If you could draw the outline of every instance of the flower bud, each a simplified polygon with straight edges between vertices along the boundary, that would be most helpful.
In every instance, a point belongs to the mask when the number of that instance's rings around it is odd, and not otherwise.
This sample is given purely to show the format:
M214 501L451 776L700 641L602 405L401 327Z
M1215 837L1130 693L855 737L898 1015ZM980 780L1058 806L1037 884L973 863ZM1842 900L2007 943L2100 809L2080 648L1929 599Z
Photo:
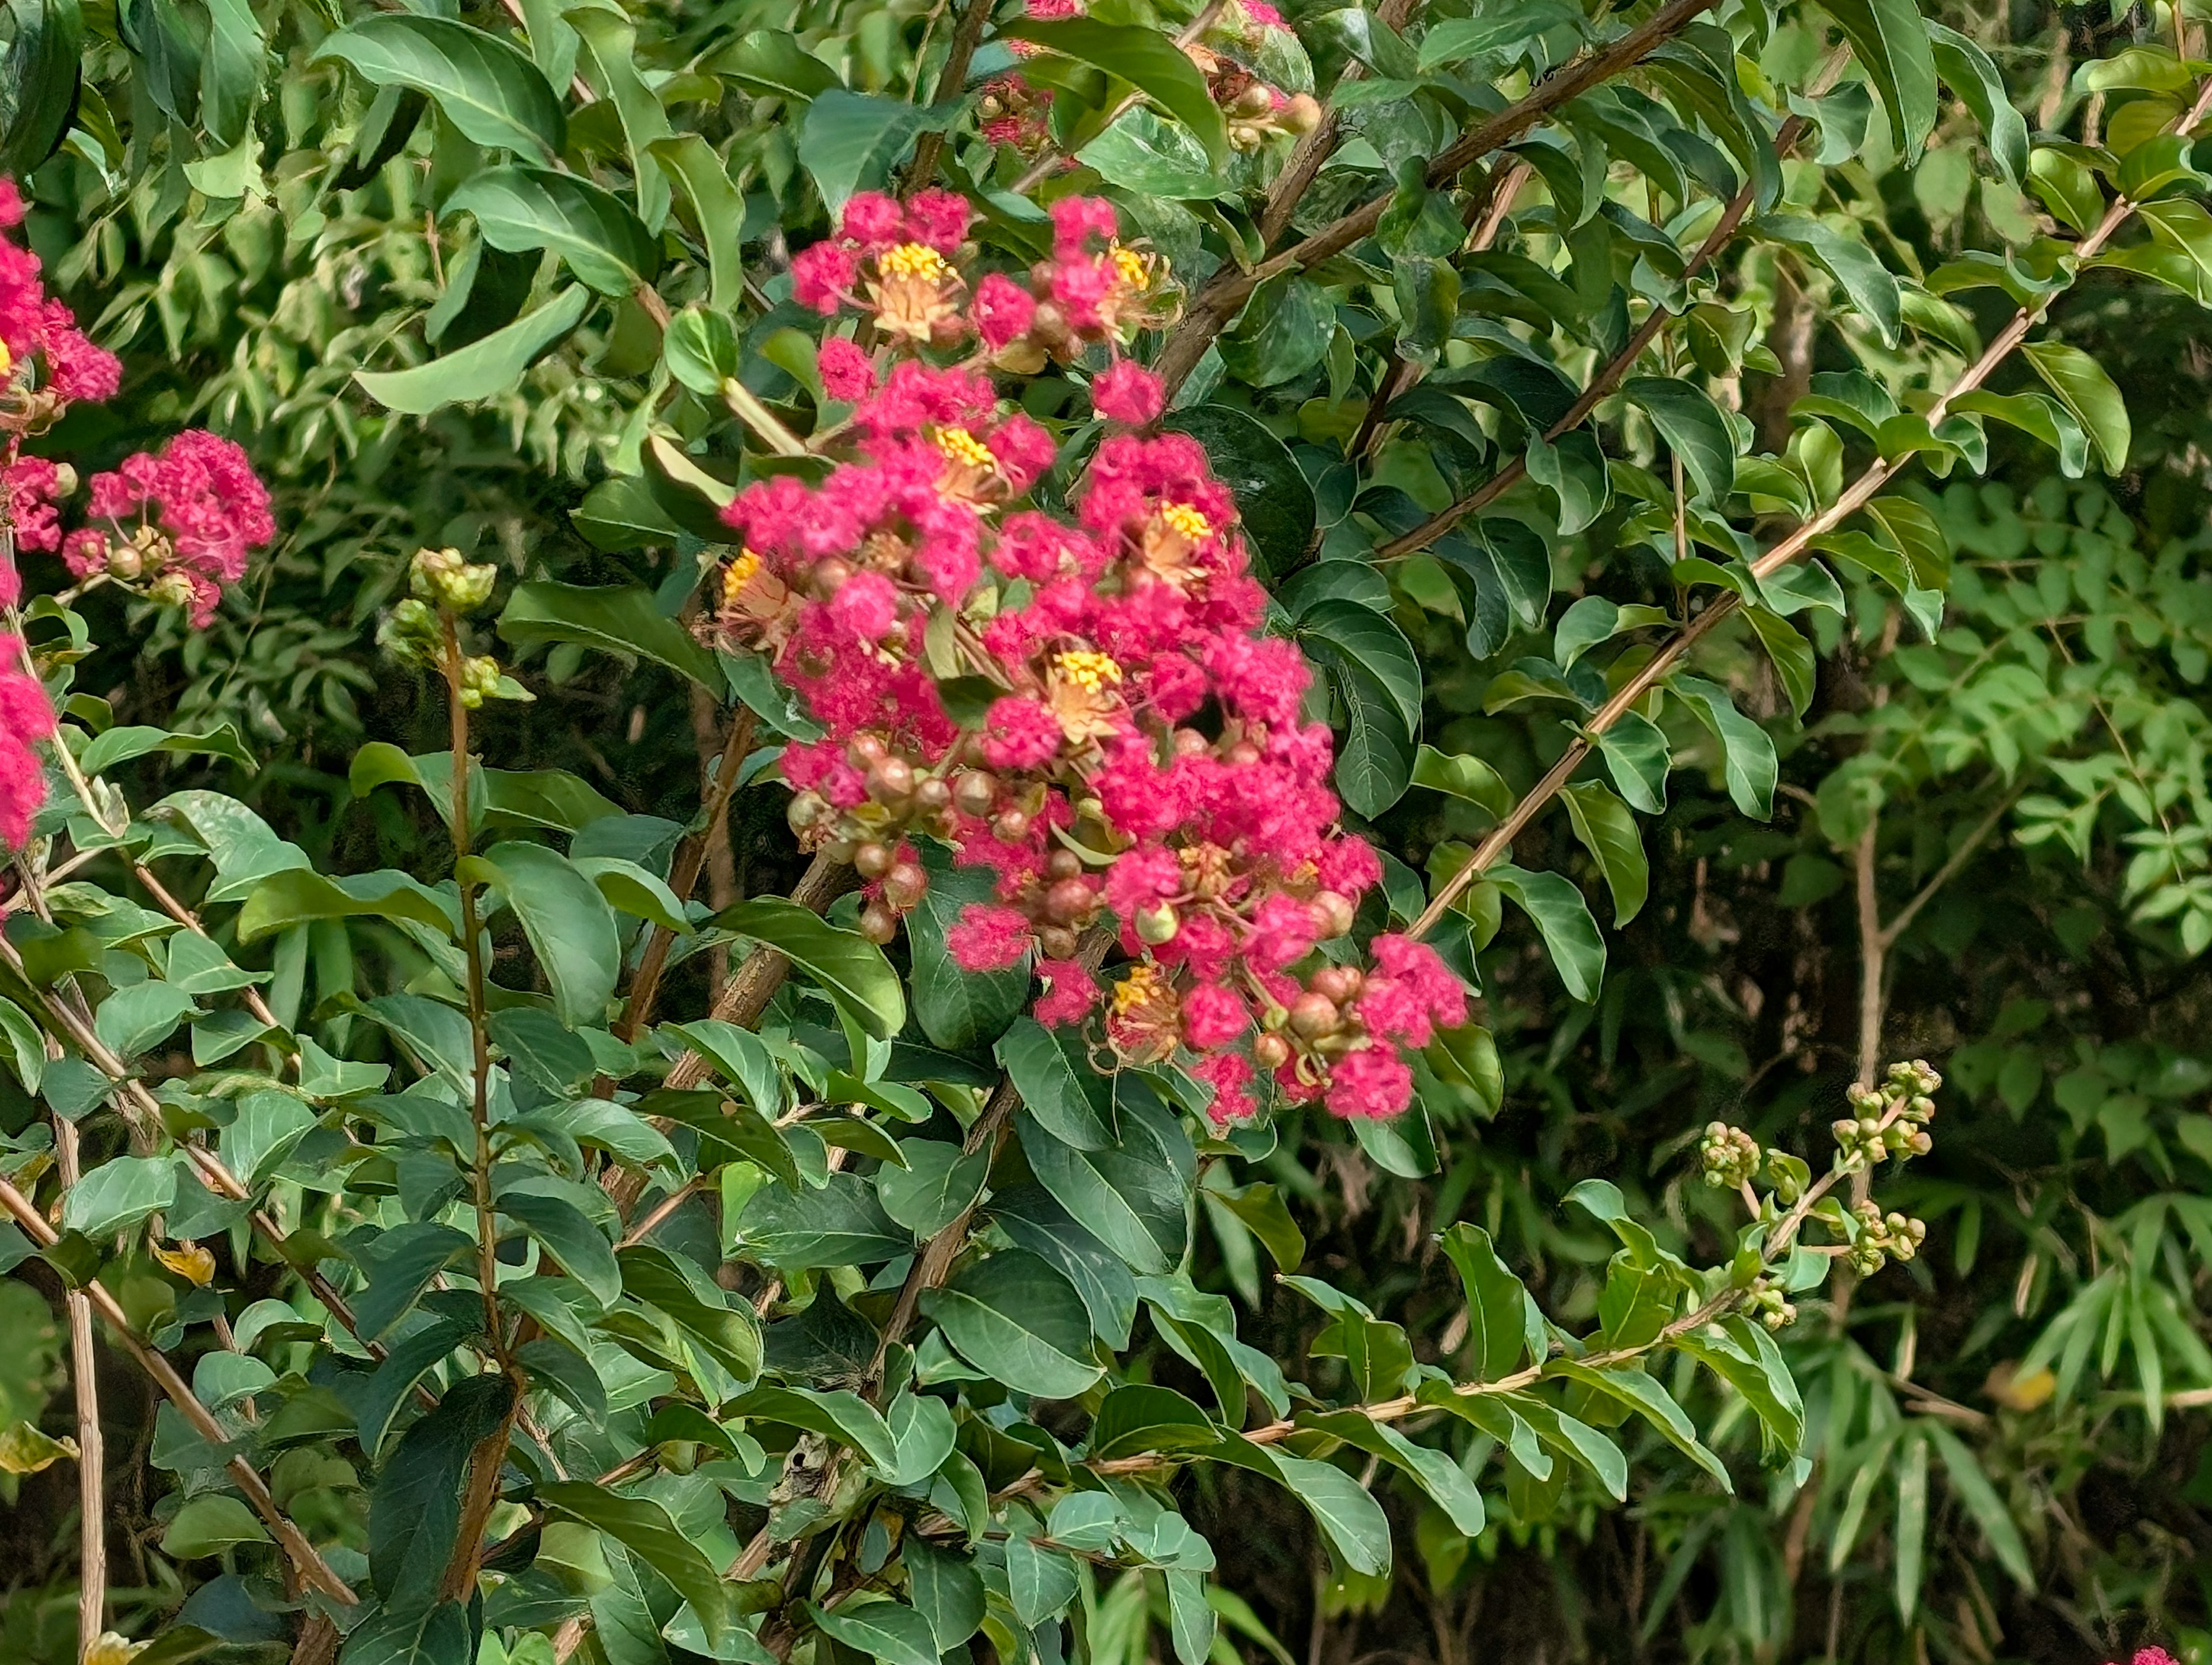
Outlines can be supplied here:
M1302 137L1314 131L1319 125L1322 112L1319 103L1312 95L1302 93L1291 97L1274 116L1278 125L1288 132Z
M1149 945L1158 946L1172 940L1181 927L1179 917L1172 904L1162 902L1155 905L1137 910L1133 923L1135 933L1139 940Z
M164 605L183 607L191 605L196 598L188 576L181 572L172 571L165 574L155 580L149 592L151 599Z
M859 923L860 933L868 940L880 945L889 944L896 935L898 923L896 915L879 901L870 902L862 911Z
M937 814L946 809L952 801L951 789L942 778L932 776L916 781L914 791L914 800L917 808L926 814Z
M822 823L835 813L833 808L821 794L810 789L795 794L787 809L787 823L795 833L803 833Z
M1356 909L1349 899L1334 891L1322 890L1316 894L1311 904L1317 939L1329 940L1349 933L1353 923Z
M988 814L996 800L999 783L989 774L978 770L967 770L957 776L951 784L952 803L964 814L978 817Z
M1290 1045L1278 1034L1262 1033L1255 1039L1252 1049L1255 1061L1263 1068L1271 1072L1278 1070L1289 1061L1291 1054Z
M1301 1037L1312 1040L1332 1032L1340 1025L1340 1018L1338 1006L1324 994L1310 991L1297 997L1290 1008L1290 1027Z
M1062 848L1053 851L1047 859L1046 872L1048 878L1056 880L1079 877L1083 870L1082 859L1071 850Z
M1030 817L1018 807L1010 807L995 817L992 823L992 830L997 838L1005 843L1020 843L1027 836L1030 824Z
M1310 980L1310 987L1341 1006L1358 998L1365 981L1363 972L1355 966L1329 965L1316 972Z
M896 861L884 878L884 899L902 913L915 907L927 892L927 880L925 872L918 864L911 861Z
M832 599L850 578L854 569L850 562L842 557L833 556L825 558L816 564L811 575L811 585L817 598L825 601Z
M135 545L110 544L107 547L106 560L106 569L111 576L125 582L135 580L141 576L144 569L144 557Z
M860 845L854 854L852 865L863 878L871 880L881 878L890 871L896 858L892 848L879 841L871 840Z
M1039 949L1046 958L1066 960L1074 957L1079 949L1079 935L1073 928L1063 925L1048 924L1038 929L1037 937Z
M912 792L915 779L912 766L902 758L887 755L872 764L869 771L867 787L870 795L880 803L893 804L905 799Z
M1079 878L1066 878L1053 884L1046 892L1044 904L1046 916L1055 923L1073 924L1088 916L1096 908L1096 896L1091 887Z

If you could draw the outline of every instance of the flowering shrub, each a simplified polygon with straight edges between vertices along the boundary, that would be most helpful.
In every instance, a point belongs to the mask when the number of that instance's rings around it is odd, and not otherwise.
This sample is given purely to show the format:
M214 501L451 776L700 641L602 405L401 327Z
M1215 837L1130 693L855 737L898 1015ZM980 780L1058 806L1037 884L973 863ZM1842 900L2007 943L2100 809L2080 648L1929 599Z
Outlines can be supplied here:
M993 870L1000 904L969 906L949 940L962 966L987 972L1037 956L1042 1022L1080 1022L1094 1005L1091 969L1078 958L1079 936L1109 914L1130 964L1109 992L1105 1039L1123 1060L1156 1064L1187 1045L1221 1121L1255 1115L1255 1062L1293 1099L1321 1096L1338 1115L1388 1118L1408 1104L1413 1075L1396 1049L1467 1021L1465 992L1430 948L1399 935L1375 941L1376 972L1336 962L1291 975L1319 944L1342 944L1382 868L1368 844L1340 830L1329 729L1301 715L1311 675L1292 643L1259 637L1267 595L1251 576L1233 501L1189 437L1145 432L1164 406L1158 380L1121 353L1130 333L1164 305L1164 275L1118 240L1110 204L1075 196L1053 204L1053 257L1020 281L994 273L971 285L953 263L969 229L965 202L931 191L906 204L865 193L846 205L839 236L811 246L793 261L794 294L821 311L858 310L889 368L838 335L820 349L824 387L855 404L846 422L858 454L811 488L787 476L747 488L724 513L745 544L722 572L713 633L732 647L766 650L826 732L783 755L802 844L854 864L868 884L862 930L883 943L925 890L911 832L949 841L961 862ZM1066 361L1094 344L1113 355L1089 380L1095 414L1116 429L1088 463L1064 519L1017 507L1054 461L1053 440L1025 415L1002 416L986 367ZM942 366L917 355L922 348L967 353Z
M384 1665L1200 1662L1286 1653L1274 1630L1427 1609L1444 1657L1540 1553L1614 1556L1598 1611L1668 1659L1809 1657L1789 1592L1827 1578L1830 1656L1992 1658L2043 1568L2113 1604L2024 1451L2073 1447L1929 1389L1919 1323L1974 1370L2061 1278L2080 1286L1984 1393L2022 1418L2130 1362L2142 1389L2098 1413L2156 1438L2212 1382L2186 1257L2207 1217L2178 1187L2109 1224L2084 1193L1998 1223L2034 1244L1971 1327L1935 1298L1999 1213L1933 1132L1939 1097L2041 1092L2034 1049L1881 1067L1892 947L2009 814L2089 854L2102 794L2136 814L2121 902L2138 928L2201 917L2202 614L2185 561L1991 559L1959 580L1976 628L1943 629L1951 553L1909 466L1979 471L1996 423L2117 471L2131 456L2125 409L2051 307L2080 277L2207 293L2194 145L2212 106L2180 15L2039 100L2035 142L1988 52L1893 0L1829 12L1671 0L1442 15L958 3L924 16L653 18L611 9L215 10L205 49L131 7L63 100L77 9L30 0L0 61L0 145L35 171L43 215L1 258L8 638L0 661L0 1264L8 1296L66 1312L75 1429L0 1374L0 1474L74 1493L80 1656ZM224 427L139 443L111 359L46 294L30 246L72 211L100 222L64 272L100 287L116 239L189 246L174 274L101 305L103 341L283 285L240 370L142 403ZM204 664L214 631L267 689L288 655L377 653L379 738L263 771L239 732L170 714L161 643ZM1743 938L1720 898L1845 884L1790 841L1851 854L1861 977L1855 1049L1820 1037L1809 996L1650 945ZM2150 1039L2053 1066L2072 1132L2175 1168L2144 1104L2203 1091ZM2005 246L1917 264L1878 173L1940 139ZM1882 792L1986 757L1993 807L1912 844L1913 899L1883 921ZM282 563L371 571L340 627L270 647L260 599ZM517 441L575 474L575 543L451 480L507 468ZM1640 811L1674 894L1613 978L1577 863L1625 925L1653 894ZM2010 655L1951 719L1851 693L1981 677L1990 629ZM297 434L355 519L254 477ZM160 1402L125 1438L96 1334L141 1370ZM1759 1058L1690 1022L1723 1005L1780 1036ZM2172 630L2172 661L2129 688L2110 661ZM2116 737L2092 769L2065 755L2069 709ZM1774 738L1826 691L1823 727L1789 757ZM638 747L665 727L689 750L656 774ZM1864 743L1816 792L1803 756ZM1942 168L1909 194L1940 220Z

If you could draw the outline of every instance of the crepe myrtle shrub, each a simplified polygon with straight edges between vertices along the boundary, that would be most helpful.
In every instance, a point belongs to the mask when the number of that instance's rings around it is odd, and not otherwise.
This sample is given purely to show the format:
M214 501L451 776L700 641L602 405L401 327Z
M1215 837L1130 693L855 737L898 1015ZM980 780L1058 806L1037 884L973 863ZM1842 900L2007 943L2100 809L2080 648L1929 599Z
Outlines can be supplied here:
M205 625L284 528L236 443L195 430L103 468L62 456L64 405L118 398L121 369L49 298L22 244L0 259L8 516L0 719L7 1261L69 1316L75 1431L0 1431L8 1473L76 1466L84 1655L159 1662L227 1650L313 1662L1063 1660L1085 1652L1098 1580L1136 1577L1182 1665L1273 1642L1188 1516L1208 1465L1280 1486L1346 1580L1390 1574L1395 1495L1463 1543L1626 1498L1641 1467L1701 1494L1808 1482L1807 1411L1784 1347L1801 1307L1919 1255L1927 1229L1881 1188L1932 1145L1939 1073L1881 1060L1881 931L1869 931L1866 1036L1824 1153L1686 1124L1676 1168L1709 1182L1689 1232L1587 1176L1547 1203L1612 1243L1591 1312L1547 1311L1480 1225L1436 1223L1461 1287L1437 1347L1317 1275L1269 1164L1285 1126L1340 1139L1400 1176L1434 1167L1439 1111L1495 1112L1504 1084L1477 996L1511 901L1570 997L1599 996L1607 943L1574 877L1515 861L1516 838L1557 805L1625 924L1650 886L1640 829L1680 767L1764 818L1780 784L1774 732L1812 704L1820 644L1940 629L1951 552L1908 471L1981 468L1994 423L2117 473L2131 442L2118 389L2045 318L2086 273L2203 295L2212 252L2192 151L2209 100L2179 17L2081 72L2101 102L2081 138L2031 138L1989 53L1898 0L1816 11L1697 0L1468 18L1398 4L1285 18L1249 0L1180 13L966 0L902 47L902 99L853 36L660 34L611 7L495 17L230 9L189 100L160 29L79 51L67 17L27 35L72 98L18 98L8 153L77 204L124 201L149 110L201 230L283 210L288 245L344 244L366 204L426 246L345 397L385 420L559 401L600 478L576 507L596 567L398 547L374 651L443 702L444 750L361 746L353 793L402 794L446 836L421 869L340 870L221 787L256 763L237 731L119 721L77 671L170 607ZM684 687L711 738L688 820L629 814L578 775L492 753L594 654ZM1860 150L1919 159L1942 118L2012 212L1941 271L1919 272L1827 185ZM96 1332L152 1382L150 1590L110 1588ZM1225 1210L1320 1321L1298 1358L1253 1346L1194 1241ZM781 792L803 875L788 895L700 900L734 796ZM1424 742L1437 648L1490 710L1553 712L1535 769ZM2130 892L2147 919L2211 917L2190 842L2171 837ZM1812 290L1850 368L1785 364L1753 335ZM1387 816L1413 790L1447 800L1470 838L1391 849ZM2025 1552L1970 1451L1942 1455L2007 1569ZM1773 422L1742 410L1747 371L1801 384Z
M1097 198L1059 198L1051 258L1013 276L968 264L968 204L934 190L906 202L865 193L796 264L795 288L831 321L817 358L848 405L818 483L773 476L729 500L736 552L706 575L712 605L668 643L772 673L808 730L777 758L801 845L860 884L851 927L817 915L834 881L712 912L688 900L699 863L576 781L495 769L475 753L472 721L487 701L529 699L485 628L497 574L449 550L419 551L379 640L444 687L452 749L416 757L368 748L356 771L426 793L452 840L444 872L323 874L239 800L202 789L134 806L107 775L149 750L237 751L239 738L111 726L70 674L88 645L79 599L103 581L198 611L271 530L258 482L204 435L90 478L86 529L70 532L71 471L36 448L78 346L57 312L12 353L16 544L9 565L11 914L1 956L12 1068L33 1110L9 1139L9 1254L39 1259L157 1386L163 1556L206 1575L156 1645L220 1638L244 1601L307 1650L356 1660L565 1656L617 1626L730 1660L839 1648L924 1661L983 1637L1000 1657L1061 1655L1081 1562L1162 1575L1177 1653L1194 1664L1215 1648L1214 1552L1175 1508L1184 1469L1227 1460L1281 1482L1350 1568L1378 1574L1393 1553L1374 1458L1479 1534L1487 1507L1458 1447L1522 1438L1624 1496L1623 1420L1640 1418L1724 1480L1687 1412L1649 1367L1670 1349L1700 1361L1753 1406L1778 1455L1802 1435L1796 1389L1771 1336L1839 1255L1863 1274L1914 1251L1919 1227L1835 1187L1927 1149L1936 1074L1916 1063L1853 1095L1826 1172L1718 1127L1701 1160L1747 1212L1731 1255L1703 1269L1664 1249L1601 1179L1571 1196L1622 1242L1592 1331L1554 1328L1476 1226L1449 1228L1474 1341L1463 1371L1415 1362L1400 1331L1296 1264L1295 1227L1264 1184L1243 1190L1290 1283L1332 1316L1316 1351L1350 1366L1341 1397L1320 1398L1238 1339L1230 1303L1191 1282L1188 1227L1201 1171L1264 1155L1285 1100L1370 1119L1407 1109L1417 1054L1468 1049L1468 990L1419 933L1362 921L1382 861L1342 820L1306 662L1265 620L1236 505L1193 439L1158 430L1163 389L1127 349L1170 313L1166 281ZM1056 443L988 374L1096 354L1089 398L1103 434L1054 508L1038 506ZM657 1012L649 969L711 941L739 951L708 1016ZM988 1039L940 1048L915 1007L970 977L987 983ZM332 981L319 945L372 920L404 942L390 977ZM1205 1401L1124 1374L1139 1308L1205 1381ZM16 567L56 550L74 583L25 605ZM69 1451L27 1425L9 1435L28 1470ZM925 844L964 902L936 909ZM146 1068L182 1024L191 1066Z

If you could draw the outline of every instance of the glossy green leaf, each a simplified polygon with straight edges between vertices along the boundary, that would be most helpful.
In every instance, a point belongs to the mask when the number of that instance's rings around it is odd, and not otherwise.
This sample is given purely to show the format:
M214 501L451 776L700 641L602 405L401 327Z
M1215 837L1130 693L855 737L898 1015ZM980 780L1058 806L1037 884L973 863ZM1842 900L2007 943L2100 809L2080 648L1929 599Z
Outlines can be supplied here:
M590 291L580 286L570 286L526 315L439 358L410 368L387 372L357 370L354 378L376 403L402 414L422 416L449 404L479 402L514 390L528 368L574 331L593 303Z
M459 131L477 144L550 158L564 149L567 128L559 101L538 66L506 40L453 19L411 13L382 13L366 15L324 40L314 57L339 58L375 86L402 85L428 94Z

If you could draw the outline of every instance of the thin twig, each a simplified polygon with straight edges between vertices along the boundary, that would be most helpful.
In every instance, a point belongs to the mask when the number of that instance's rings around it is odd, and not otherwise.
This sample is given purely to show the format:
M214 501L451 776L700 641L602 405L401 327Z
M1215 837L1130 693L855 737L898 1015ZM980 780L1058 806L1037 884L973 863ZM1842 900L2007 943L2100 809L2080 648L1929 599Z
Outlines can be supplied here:
M968 0L949 48L947 58L938 81L933 102L940 106L961 96L964 89L969 70L994 9L995 0ZM944 131L926 131L920 138L903 183L902 195L910 196L928 185L933 179L947 141Z
M79 1658L87 1662L106 1628L106 1567L104 1441L98 1391L91 1304L83 1291L71 1287L64 1294L70 1341L70 1370L76 1416L80 1499ZM65 1190L75 1188L82 1177L77 1129L66 1117L54 1117L58 1170Z
M136 1334L118 1303L95 1278L81 1285L86 1300L122 1345L203 1437L220 1446L232 1438L167 1358ZM356 1605L359 1598L277 1506L262 1478L242 1456L234 1456L226 1465L228 1472L304 1578L331 1598L346 1606ZM40 1249L53 1247L59 1235L27 1197L4 1177L0 1177L0 1206Z

